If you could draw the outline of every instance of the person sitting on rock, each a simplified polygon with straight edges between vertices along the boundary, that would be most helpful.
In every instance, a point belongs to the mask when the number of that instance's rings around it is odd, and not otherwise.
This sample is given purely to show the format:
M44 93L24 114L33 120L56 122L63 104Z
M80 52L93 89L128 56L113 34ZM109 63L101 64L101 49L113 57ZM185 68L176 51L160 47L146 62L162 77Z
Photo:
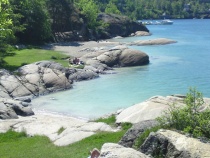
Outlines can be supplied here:
M73 60L73 64L74 64L78 65L80 61L79 60L79 59L75 57Z

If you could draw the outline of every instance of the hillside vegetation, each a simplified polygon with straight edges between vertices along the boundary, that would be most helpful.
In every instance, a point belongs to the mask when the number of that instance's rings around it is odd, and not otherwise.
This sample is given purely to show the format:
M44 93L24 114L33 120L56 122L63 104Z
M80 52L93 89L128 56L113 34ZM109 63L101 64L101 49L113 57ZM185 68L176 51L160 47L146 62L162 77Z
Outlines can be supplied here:
M210 1L208 0L131 0L133 1L127 0L95 0L99 7L102 12L107 12L118 13L126 15L132 18L133 19L141 20L142 19L151 19L166 18L170 17L171 18L209 18L210 12Z

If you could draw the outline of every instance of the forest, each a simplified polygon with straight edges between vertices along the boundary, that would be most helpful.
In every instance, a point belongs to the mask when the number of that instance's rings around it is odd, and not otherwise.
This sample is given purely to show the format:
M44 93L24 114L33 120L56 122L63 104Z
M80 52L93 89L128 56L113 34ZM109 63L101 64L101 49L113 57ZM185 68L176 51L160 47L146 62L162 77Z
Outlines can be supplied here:
M0 56L3 56L9 45L20 44L42 44L48 42L56 42L55 35L61 32L66 32L85 29L97 30L98 27L107 27L102 23L97 20L97 15L101 12L118 14L127 16L134 20L151 19L176 18L210 18L210 0L131 0L60 0L0 0Z
M133 1L127 0L95 0L96 4L98 5L101 12L111 12L118 13L129 16L130 18L135 20L150 19L172 18L174 19L205 18L209 18L210 10L210 0L131 0Z

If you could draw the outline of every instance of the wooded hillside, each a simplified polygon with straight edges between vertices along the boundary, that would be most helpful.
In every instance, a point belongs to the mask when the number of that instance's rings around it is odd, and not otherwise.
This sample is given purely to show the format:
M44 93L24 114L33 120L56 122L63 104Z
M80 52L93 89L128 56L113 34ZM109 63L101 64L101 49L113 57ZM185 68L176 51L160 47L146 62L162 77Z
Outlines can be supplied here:
M141 20L142 19L150 19L169 18L209 18L210 16L210 0L131 0L95 0L99 7L102 12L111 12L123 14L128 16L132 18L133 19Z

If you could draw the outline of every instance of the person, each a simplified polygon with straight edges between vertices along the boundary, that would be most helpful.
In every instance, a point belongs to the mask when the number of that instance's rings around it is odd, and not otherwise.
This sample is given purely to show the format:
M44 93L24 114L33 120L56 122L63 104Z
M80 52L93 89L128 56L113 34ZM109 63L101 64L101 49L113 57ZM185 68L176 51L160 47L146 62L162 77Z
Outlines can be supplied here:
M78 65L79 63L79 59L75 57L73 60L73 64L74 64Z
M95 148L91 151L90 152L91 154L90 158L98 158L100 155L100 151L96 148Z
M77 57L76 60L76 65L78 65L80 61Z

